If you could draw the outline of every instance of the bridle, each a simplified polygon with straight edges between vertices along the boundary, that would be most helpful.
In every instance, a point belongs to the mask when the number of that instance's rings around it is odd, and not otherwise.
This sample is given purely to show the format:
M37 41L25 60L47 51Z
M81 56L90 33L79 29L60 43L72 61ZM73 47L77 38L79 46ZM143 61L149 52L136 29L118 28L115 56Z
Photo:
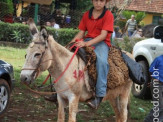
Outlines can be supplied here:
M35 74L34 81L38 76L40 69L39 69L41 65L41 63L43 63L50 60L54 60L53 59L49 59L44 61L42 61L42 59L45 54L47 47L46 48L46 43L44 42L34 42L34 44L40 44L45 45L45 49L40 58L39 63L38 63L36 68L35 69L33 68L34 69L30 68L24 68L21 70L34 70L34 72L32 73L33 77ZM75 83L71 86L69 86L69 87L62 90L55 92L40 92L33 90L26 85L29 90L35 93L40 94L49 95L58 93L63 92L69 89L70 89L70 87L75 86L73 85L77 82L73 82ZM71 63L79 48L80 47L77 47L73 55L67 65L64 71L60 74L58 78L51 83L55 83L59 81L59 80L63 75ZM81 81L79 80L83 77L84 73L87 69L88 65L90 65L90 60L89 58L88 62L84 68L82 72L78 77L76 80L77 81ZM70 47L70 51L75 45L74 43L74 45ZM45 81L47 81L50 74L48 76ZM47 82L43 82L43 84L45 83ZM37 73L36 76L35 73L36 73Z
M34 44L43 45L45 45L45 49L42 53L38 63L36 67L37 68L24 68L21 70L34 70L34 72L32 74L34 80L38 77L40 70L41 63L43 63L43 62L42 60L47 49L46 44L45 42L39 42L33 41ZM45 61L44 62L45 62L49 60L51 60L53 59L49 59Z

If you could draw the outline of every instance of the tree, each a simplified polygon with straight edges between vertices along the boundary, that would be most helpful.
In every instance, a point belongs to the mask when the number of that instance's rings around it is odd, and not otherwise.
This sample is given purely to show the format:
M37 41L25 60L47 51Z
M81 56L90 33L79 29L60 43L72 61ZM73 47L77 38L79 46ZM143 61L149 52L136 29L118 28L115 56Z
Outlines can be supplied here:
M126 19L127 20L131 18L131 15L135 15L135 18L138 24L140 23L140 22L145 16L146 15L145 12L141 12L129 11L123 11L122 14Z

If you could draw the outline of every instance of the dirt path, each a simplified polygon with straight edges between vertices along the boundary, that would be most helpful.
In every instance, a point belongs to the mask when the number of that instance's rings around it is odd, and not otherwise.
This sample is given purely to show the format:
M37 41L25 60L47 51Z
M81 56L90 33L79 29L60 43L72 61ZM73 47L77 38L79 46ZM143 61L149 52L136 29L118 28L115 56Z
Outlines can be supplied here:
M11 97L11 103L8 111L3 118L1 118L0 122L56 122L57 120L57 107L55 104L44 100L44 98L39 96L35 94L29 93L29 91L21 88L17 88L17 86L13 91ZM81 110L82 111L78 113L77 118L77 122L114 122L115 120L114 114L113 113L110 107L106 107L106 108L108 111L102 109L107 105L104 104L103 103L99 109L100 110L95 111L91 109L88 108L88 106L82 103L79 106L79 110ZM127 122L138 122L135 120L130 120ZM66 109L66 111L68 114L68 109ZM67 114L66 115L66 121L67 119Z

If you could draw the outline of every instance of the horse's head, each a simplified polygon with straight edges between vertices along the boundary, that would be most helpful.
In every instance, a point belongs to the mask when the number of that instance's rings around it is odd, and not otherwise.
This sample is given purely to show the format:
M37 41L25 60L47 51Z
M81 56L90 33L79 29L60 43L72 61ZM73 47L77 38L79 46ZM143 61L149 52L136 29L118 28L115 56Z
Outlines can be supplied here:
M32 37L32 41L29 46L27 50L27 53L25 57L26 58L25 63L22 69L20 77L22 82L29 84L33 82L37 77L40 73L46 70L50 67L50 59L52 59L51 53L49 49L48 40L48 34L46 29L45 28L41 28L41 31L39 32L34 23L32 19L31 18L28 22L31 34L33 38Z

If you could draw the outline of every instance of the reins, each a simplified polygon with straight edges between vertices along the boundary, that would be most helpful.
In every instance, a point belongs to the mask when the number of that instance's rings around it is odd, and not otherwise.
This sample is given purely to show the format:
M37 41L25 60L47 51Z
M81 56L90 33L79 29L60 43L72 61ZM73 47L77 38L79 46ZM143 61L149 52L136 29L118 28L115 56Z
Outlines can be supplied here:
M62 90L54 92L42 92L35 90L31 89L28 85L24 84L28 89L34 93L41 95L51 95L61 93L68 90L68 89L72 88L77 81L81 81L80 80L83 76L85 71L86 71L89 64L90 64L90 59L87 64L84 68L82 72L78 77L76 81L70 86ZM45 80L46 82L50 76L50 73ZM54 85L54 84L53 83L53 85Z
M77 81L81 81L79 80L83 77L84 73L87 69L88 63L89 65L90 59L87 64L81 74L80 73L77 79L74 83L74 84L71 85L71 87L70 86L67 88L59 91L53 92L42 92L31 89L30 87L25 84L24 85L31 91L37 94L42 95L50 95L63 92L66 91L71 88L76 82ZM54 85L54 83L57 83L66 71L70 65L72 61L77 53L79 49L79 47L76 47L76 49L73 55L67 65L63 72L61 73L57 79L52 82L53 84L51 85ZM39 66L41 65L41 61L43 56L45 52L45 51L43 52L38 64L36 69L32 69L24 68L21 70L36 70L32 73L35 73L35 71L40 71L39 70ZM42 85L44 85L51 76L50 73L43 82ZM71 46L70 49L70 50L77 45L75 45L75 44ZM39 73L40 72L37 72L35 79L36 79ZM42 43L34 43L37 44L44 44ZM80 41L82 40L78 40L76 41ZM48 60L52 60L54 59L50 59ZM49 61L47 60L43 62ZM46 51L46 46L45 49Z

